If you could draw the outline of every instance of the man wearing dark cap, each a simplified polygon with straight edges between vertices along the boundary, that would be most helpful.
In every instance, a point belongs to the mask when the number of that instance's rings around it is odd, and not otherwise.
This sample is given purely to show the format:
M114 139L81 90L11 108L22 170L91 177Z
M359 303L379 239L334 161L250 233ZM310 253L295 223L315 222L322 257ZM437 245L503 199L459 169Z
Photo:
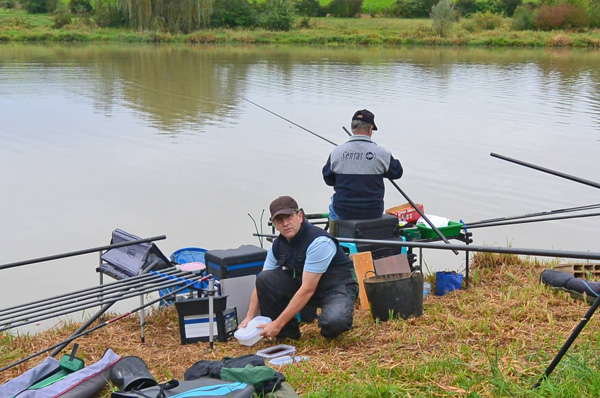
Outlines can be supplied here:
M372 112L364 109L356 111L352 118L351 127L353 134L347 142L335 148L331 153L322 171L323 177L327 185L333 186L335 191L330 208L330 219L369 219L381 217L384 211L384 178L397 179L403 175L403 169L399 161L393 157L390 151L378 145L371 140L372 132L377 130Z
M271 318L272 322L265 325L260 334L266 337L289 338L296 339L300 337L299 323L296 316L305 306L320 307L319 326L324 337L333 338L352 328L354 305L358 291L358 286L352 262L339 246L338 242L322 229L307 222L296 201L291 196L281 196L270 204L270 219L280 234L269 249L262 272L257 276L256 285L251 296L249 307L246 317L240 324L240 328L245 327L260 311L261 315Z

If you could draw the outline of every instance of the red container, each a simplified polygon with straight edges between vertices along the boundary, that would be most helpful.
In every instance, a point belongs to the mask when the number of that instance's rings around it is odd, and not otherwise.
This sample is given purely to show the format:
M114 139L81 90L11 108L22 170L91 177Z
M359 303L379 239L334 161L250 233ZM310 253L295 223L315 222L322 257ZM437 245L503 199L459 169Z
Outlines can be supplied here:
M409 204L411 203L407 203L400 206L397 206L386 210L386 213L396 216L400 221L408 223L415 223L420 218L420 214ZM417 207L424 213L424 205L416 203Z

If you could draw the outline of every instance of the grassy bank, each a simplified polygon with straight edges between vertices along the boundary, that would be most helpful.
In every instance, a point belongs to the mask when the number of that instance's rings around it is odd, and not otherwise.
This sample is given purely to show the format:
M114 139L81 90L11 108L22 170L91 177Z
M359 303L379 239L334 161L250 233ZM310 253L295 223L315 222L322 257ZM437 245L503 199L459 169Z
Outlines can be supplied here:
M59 29L53 29L53 17L45 14L39 15L30 15L22 10L6 9L0 8L0 42L120 42L203 43L256 44L262 43L340 46L345 45L456 45L469 46L568 47L600 48L600 29L582 33L563 31L544 32L538 31L510 31L508 19L499 29L471 32L463 22L456 23L451 33L446 37L437 36L431 29L431 21L427 19L362 18L314 18L304 21L304 27L297 26L294 30L287 32L276 32L263 30L213 29L200 31L189 34L173 34L157 31L136 31L120 28L97 28L92 22L77 18L71 24Z
M330 342L320 337L316 323L302 326L303 338L295 343L297 354L311 357L307 362L280 368L289 382L302 396L313 397L553 397L596 396L600 395L600 318L593 317L549 379L534 391L531 387L543 373L589 307L582 301L574 301L566 293L553 291L539 284L540 272L550 265L523 261L513 256L475 255L470 288L440 297L430 296L425 299L423 316L405 321L376 322L363 309L356 312L353 330ZM236 341L217 342L212 352L206 343L180 345L176 311L171 310L157 311L147 320L145 345L139 342L139 321L133 317L123 319L76 341L81 345L79 355L90 363L98 359L108 346L121 356L136 355L144 358L156 380L182 379L184 371L199 359L220 360L227 356L239 356L272 346L275 342L262 340L253 347L240 346ZM76 329L77 325L66 326L33 336L0 336L0 367L61 341ZM0 383L16 376L42 359L38 358L19 367L0 373ZM97 397L107 398L111 395L108 386Z

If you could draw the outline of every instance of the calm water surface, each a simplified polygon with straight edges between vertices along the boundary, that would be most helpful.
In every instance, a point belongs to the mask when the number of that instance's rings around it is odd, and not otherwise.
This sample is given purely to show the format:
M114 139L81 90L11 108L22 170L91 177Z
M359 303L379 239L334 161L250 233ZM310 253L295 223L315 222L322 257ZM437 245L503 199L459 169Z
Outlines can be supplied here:
M44 46L12 44L0 45L0 264L108 244L112 230L119 228L143 237L165 234L168 239L156 243L167 256L180 247L231 248L244 244L258 244L250 214L258 221L272 199L285 193L294 196L307 212L325 212L332 192L321 180L321 169L333 146L243 100L243 96L338 144L347 138L342 128L356 109L367 108L375 113L378 128L373 140L389 148L405 167L405 175L398 183L414 201L425 204L426 213L468 221L515 215L600 202L599 190L490 157L493 152L600 182L600 51L564 50L408 48L394 49L317 49L293 47L209 47L104 45L82 46ZM97 284L97 254L0 271L0 308ZM597 245L599 217L473 230L475 244L566 250L600 251ZM464 256L428 251L423 254L429 270L464 269ZM385 195L387 208L406 201L390 184Z

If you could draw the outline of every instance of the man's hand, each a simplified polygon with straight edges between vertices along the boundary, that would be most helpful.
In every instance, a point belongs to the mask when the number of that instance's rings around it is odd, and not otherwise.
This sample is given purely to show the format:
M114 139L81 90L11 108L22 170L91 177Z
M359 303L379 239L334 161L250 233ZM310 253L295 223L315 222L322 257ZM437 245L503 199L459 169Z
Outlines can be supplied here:
M253 318L249 318L247 317L238 324L238 329L245 328L248 324Z
M274 338L278 335L282 328L282 326L280 326L278 322L273 321L267 324L265 324L257 325L258 328L263 328L261 332L260 333L261 336L265 337Z

